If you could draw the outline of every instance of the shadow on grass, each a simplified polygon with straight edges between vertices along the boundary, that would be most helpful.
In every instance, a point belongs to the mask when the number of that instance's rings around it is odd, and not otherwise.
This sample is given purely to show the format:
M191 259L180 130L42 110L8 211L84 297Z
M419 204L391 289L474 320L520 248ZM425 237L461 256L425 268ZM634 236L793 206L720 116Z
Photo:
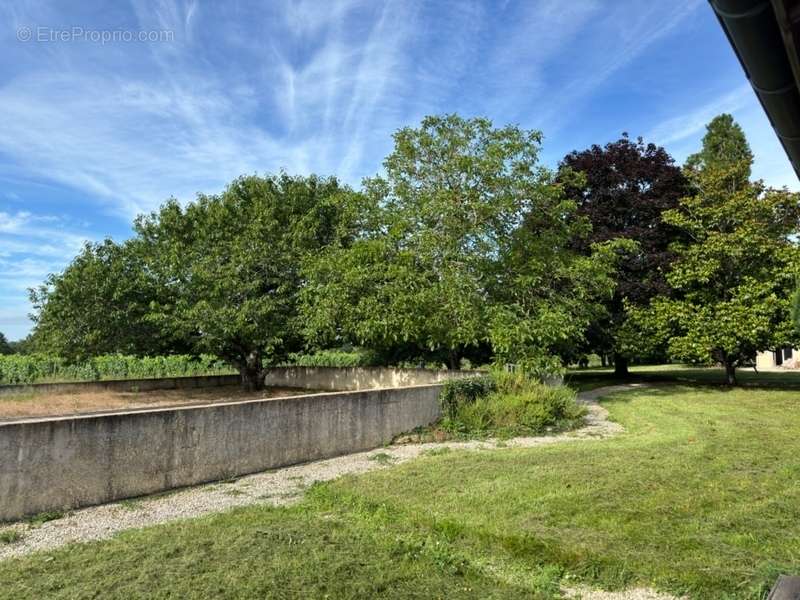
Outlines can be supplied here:
M702 384L688 384L681 382L665 382L657 383L652 382L647 387L637 388L610 393L599 398L601 402L611 400L618 402L629 402L643 397L652 398L678 398L682 395L705 396L715 396L719 394L735 393L738 389L725 386L720 387ZM753 388L754 391L759 388Z
M653 365L633 368L629 376L622 378L615 376L612 369L569 370L565 377L565 384L583 391L605 386L635 383L665 384L669 383L708 386L717 391L739 388L754 389L800 389L800 372L757 372L752 369L744 369L737 371L738 385L733 387L726 384L724 378L724 371L720 368L689 368L678 365Z

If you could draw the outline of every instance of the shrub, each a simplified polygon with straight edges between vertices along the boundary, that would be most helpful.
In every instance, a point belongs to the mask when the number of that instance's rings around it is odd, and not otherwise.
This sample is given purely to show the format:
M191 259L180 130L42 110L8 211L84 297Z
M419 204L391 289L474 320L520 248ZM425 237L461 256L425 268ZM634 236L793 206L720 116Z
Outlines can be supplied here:
M446 381L440 395L440 403L443 415L448 418L454 419L462 407L474 403L480 398L484 397L496 389L495 379L491 376L481 376L462 379L455 379Z
M45 511L31 516L27 518L27 522L33 527L39 527L45 523L63 518L65 513L58 511Z
M442 393L443 427L452 433L482 437L492 435L503 437L539 434L547 430L563 430L573 427L580 422L585 410L576 403L575 391L563 386L548 386L523 374L498 371L487 377L473 378L448 382Z
M574 394L570 389L563 386L551 387L536 383L534 388L521 393L509 394L497 393L481 399L472 404L464 406L458 414L458 423L465 431L481 434L494 434L503 436L539 434L550 428L558 430L568 429L578 421L584 412L575 402Z
M374 353L367 350L360 349L346 350L329 349L327 350L321 350L310 354L294 353L289 355L288 365L312 367L318 366L323 367L352 367L373 366L378 364L378 359Z

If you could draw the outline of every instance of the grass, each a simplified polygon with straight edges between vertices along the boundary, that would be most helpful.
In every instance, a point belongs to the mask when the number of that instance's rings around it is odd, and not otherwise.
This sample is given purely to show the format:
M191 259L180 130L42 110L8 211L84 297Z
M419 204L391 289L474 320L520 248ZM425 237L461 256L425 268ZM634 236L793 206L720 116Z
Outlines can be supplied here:
M19 531L12 529L7 529L3 530L0 530L0 545L4 545L11 544L15 543L21 540L23 536Z
M65 513L58 511L45 511L26 518L27 523L32 527L38 527L45 523L63 518Z
M144 505L143 501L139 498L130 498L118 501L118 505L123 508L130 511L136 511L142 508Z
M795 392L699 389L667 387L624 395L609 404L613 416L626 424L628 435L599 444L576 444L535 450L457 455L423 466L414 463L336 487L354 499L397 507L420 527L434 530L442 523L459 532L460 545L520 567L553 564L581 580L611 589L644 584L700 598L760 598L779 572L800 572L800 442L790 424L796 417L800 403Z
M393 456L385 452L380 452L368 456L369 460L373 461L381 465L386 465L391 464L395 460Z
M12 598L169 597L194 598L556 598L560 582L578 582L610 589L647 586L697 599L761 599L779 573L800 573L800 441L795 427L800 401L796 391L664 385L618 395L605 402L613 418L625 424L627 433L607 440L498 451L430 453L414 461L312 487L301 504L287 508L257 507L125 533L112 540L80 545L0 562L0 590Z
M564 383L581 391L624 382L674 383L688 383L704 385L724 385L724 370L718 367L696 367L678 364L665 364L663 365L652 365L634 366L630 368L630 377L623 380L616 378L611 367L605 368L572 369L567 372ZM764 387L784 389L791 388L800 388L800 371L765 371L757 372L752 368L741 368L736 371L738 383L744 387Z

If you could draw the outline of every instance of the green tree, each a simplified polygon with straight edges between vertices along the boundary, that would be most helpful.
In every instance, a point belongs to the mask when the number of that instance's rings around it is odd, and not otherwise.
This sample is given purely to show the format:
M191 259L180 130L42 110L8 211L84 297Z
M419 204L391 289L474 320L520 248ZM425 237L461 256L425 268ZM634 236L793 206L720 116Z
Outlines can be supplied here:
M34 351L33 346L34 341L31 333L24 338L17 340L8 342L11 348L13 354L20 354L25 355L30 354Z
M237 179L220 195L202 195L184 208L175 200L169 201L158 211L136 220L133 244L140 247L148 268L164 291L159 300L152 302L146 319L178 339L185 340L195 352L214 354L235 366L241 373L243 385L250 390L263 387L264 367L304 347L297 307L299 293L303 285L301 265L307 254L317 252L330 243L337 234L338 205L334 198L344 190L336 180L314 177L294 177L282 174L269 177L248 176Z
M87 245L62 274L49 276L47 283L31 293L36 311L34 345L75 361L107 353L143 354L186 353L215 355L239 369L244 387L258 390L263 384L264 367L304 347L296 305L302 283L301 264L306 254L318 251L338 235L337 216L340 204L333 199L344 190L335 179L281 175L265 177L252 176L237 178L220 195L202 195L184 207L172 199L157 211L136 219L133 238L120 245L110 241Z
M586 231L587 223L575 214L575 204L564 199L560 188L554 185L551 189L555 197L560 197L561 218L553 220L553 215L527 214L514 236L511 249L501 262L501 273L492 294L489 327L489 339L498 362L515 363L534 373L549 374L561 371L561 356L569 355L575 348L583 345L585 333L591 323L607 316L605 305L616 286L615 274L620 260L635 250L637 244L624 238L591 245L591 255L576 252L573 241Z
M677 258L667 278L674 292L672 298L657 297L646 310L636 310L628 335L629 345L641 347L642 342L667 340L670 354L677 358L698 362L718 362L725 367L727 384L736 384L736 367L753 359L758 351L773 349L796 341L790 316L798 250L791 236L797 232L800 209L797 195L784 190L766 189L762 182L749 182L752 156L739 128L726 114L713 120L703 141L703 150L691 158L687 171L694 187L694 194L681 200L679 208L664 212L665 222L683 231L689 239L674 246Z
M690 177L698 178L700 172L709 169L718 171L731 170L731 175L736 174L736 182L737 186L743 186L750 177L753 155L743 130L730 114L723 113L714 118L707 126L701 151L688 156L685 166L685 170Z
M111 353L136 354L154 354L187 350L185 344L160 328L148 318L151 302L158 301L162 289L146 268L141 248L132 242L118 244L108 239L99 243L87 243L62 273L50 275L42 286L31 290L35 327L30 344L37 350L55 354L71 361L81 361L94 356Z
M451 368L458 368L463 352L489 342L505 360L541 361L543 352L571 335L580 335L581 295L572 293L587 280L602 280L608 269L601 259L581 258L566 248L572 236L587 230L586 221L575 217L575 204L565 200L551 173L537 165L541 134L511 126L496 129L486 118L467 119L452 115L426 117L419 128L403 128L394 135L395 147L385 162L385 175L365 180L363 196L351 196L352 237L344 237L347 243L332 246L309 263L309 280L304 305L309 337L323 344L350 342L378 349L406 343L422 349L446 352Z
M5 335L0 331L0 355L4 355L13 354L14 352L12 345L8 341Z

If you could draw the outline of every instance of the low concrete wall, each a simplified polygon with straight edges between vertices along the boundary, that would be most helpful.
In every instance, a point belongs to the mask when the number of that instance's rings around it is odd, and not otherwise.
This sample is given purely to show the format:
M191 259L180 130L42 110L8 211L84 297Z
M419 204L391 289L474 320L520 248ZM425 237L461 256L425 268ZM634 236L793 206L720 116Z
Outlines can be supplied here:
M482 374L477 371L452 371L425 369L402 369L378 367L350 367L346 368L330 367L278 367L267 370L265 381L266 386L283 387L293 387L320 390L355 390L398 387L439 383L448 379L463 378Z
M448 379L466 377L481 374L476 371L448 371L425 369L402 369L379 367L338 368L334 367L277 367L267 369L265 380L267 386L337 391L371 389L437 383ZM4 385L0 385L0 396L11 394L28 393L44 394L96 392L100 391L139 392L158 390L202 388L235 385L240 383L240 375L223 375L138 379Z
M163 378L113 380L78 382L44 383L12 385L0 385L0 396L12 394L27 393L45 394L64 393L77 393L102 391L135 392L169 389L183 389L200 388L235 385L240 383L240 375L228 375L198 376Z
M288 398L85 416L26 420L0 424L0 520L12 520L43 511L67 509L146 494L378 447L402 432L431 423L439 416L438 398L442 385L435 384L412 387L304 395ZM322 375L303 384L317 388L323 383ZM339 384L339 377L328 372L330 385ZM282 371L281 377L290 378L291 371Z

